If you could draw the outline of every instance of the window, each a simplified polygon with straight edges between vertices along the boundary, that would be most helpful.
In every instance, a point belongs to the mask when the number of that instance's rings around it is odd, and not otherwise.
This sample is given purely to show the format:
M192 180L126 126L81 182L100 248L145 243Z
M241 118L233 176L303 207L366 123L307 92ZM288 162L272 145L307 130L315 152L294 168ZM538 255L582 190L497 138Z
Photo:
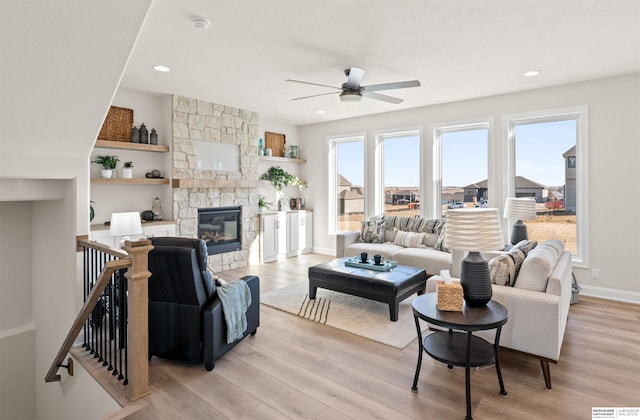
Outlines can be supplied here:
M384 215L411 216L420 215L420 138L418 130L401 133L378 135L378 140L382 146L382 198L384 203L382 207Z
M459 125L442 125L435 129L435 139L440 151L440 201L440 214L445 215L448 208L473 207L487 207L489 196L489 186L488 173L489 121Z
M355 137L329 139L330 170L329 191L329 218L330 228L334 233L340 231L352 231L359 230L364 219L365 203L365 188L364 184L365 172L364 136L353 136Z
M585 166L580 163L586 160L586 107L566 110L548 111L532 115L517 116L509 119L509 140L510 154L513 164L510 175L511 183L507 196L516 197L534 197L537 203L537 216L535 220L526 221L529 239L540 241L553 238L562 240L565 244L565 248L574 254L574 262L586 263L585 247L586 233L581 221L586 220L585 207L587 188Z

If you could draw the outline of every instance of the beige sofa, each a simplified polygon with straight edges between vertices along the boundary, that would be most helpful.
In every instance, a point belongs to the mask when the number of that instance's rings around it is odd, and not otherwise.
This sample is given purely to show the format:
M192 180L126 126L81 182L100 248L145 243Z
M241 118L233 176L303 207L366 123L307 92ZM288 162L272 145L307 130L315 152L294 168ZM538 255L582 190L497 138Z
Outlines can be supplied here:
M526 257L517 276L513 287L493 284L493 299L506 307L508 311L508 321L501 330L500 347L528 355L540 360L546 387L551 390L549 363L556 363L559 359L570 305L572 289L572 261L570 252L562 250L556 257L552 267L545 270L552 270L547 278L541 278L546 276L544 267L532 257L532 250ZM459 277L461 261L465 253L455 249L452 254L452 277ZM427 293L436 291L436 282L441 276L434 276L427 280ZM476 333L493 343L495 330ZM481 253L489 260L501 252ZM531 279L535 281L539 280L537 285L531 285ZM525 284L517 285L520 277ZM544 242L537 247L543 246Z
M451 270L452 254L446 251L435 249L444 223L441 219L425 219L417 217L385 217L384 236L384 242L362 242L360 231L337 233L336 238L336 257L357 256L366 251L371 259L376 253L380 255L386 260L395 260L398 264L424 268L429 276L437 274L442 270ZM416 246L406 246L398 245L395 240L399 231L425 234L424 240Z

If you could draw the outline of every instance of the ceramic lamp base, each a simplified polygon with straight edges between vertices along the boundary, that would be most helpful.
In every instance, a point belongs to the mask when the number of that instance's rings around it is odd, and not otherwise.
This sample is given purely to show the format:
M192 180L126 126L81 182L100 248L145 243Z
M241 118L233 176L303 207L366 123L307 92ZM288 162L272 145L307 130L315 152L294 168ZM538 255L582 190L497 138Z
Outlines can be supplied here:
M514 224L512 228L511 237L511 244L514 245L523 240L527 240L528 236L527 227L522 220L517 220Z
M484 306L491 300L492 294L492 289L487 260L478 252L470 252L462 261L460 283L463 289L464 299L467 305L471 307L480 307Z

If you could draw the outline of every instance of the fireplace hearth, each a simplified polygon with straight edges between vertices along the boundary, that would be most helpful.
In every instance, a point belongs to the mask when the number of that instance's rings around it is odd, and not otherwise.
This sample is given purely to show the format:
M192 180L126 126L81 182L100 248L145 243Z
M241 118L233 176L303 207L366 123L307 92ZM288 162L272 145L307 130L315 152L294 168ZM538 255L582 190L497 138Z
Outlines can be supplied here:
M241 250L241 244L242 231L241 220L241 207L219 207L217 208L208 208L198 209L198 238L203 239L207 245L208 254L211 255Z

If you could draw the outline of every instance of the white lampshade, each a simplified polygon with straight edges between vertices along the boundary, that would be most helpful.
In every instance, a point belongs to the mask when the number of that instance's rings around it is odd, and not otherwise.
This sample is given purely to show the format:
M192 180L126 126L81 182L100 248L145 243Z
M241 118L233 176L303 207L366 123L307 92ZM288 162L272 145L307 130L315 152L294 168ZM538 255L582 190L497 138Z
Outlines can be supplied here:
M109 234L112 236L125 236L139 234L143 234L140 215L138 212L122 212L120 213L112 213L110 223L110 229Z
M444 242L446 247L460 249L468 251L487 251L503 249L505 245L503 236L499 211L497 208L461 208L448 210L446 215L445 238Z
M536 220L536 203L535 199L526 197L527 198L507 198L506 201L504 213L504 218L519 220Z

